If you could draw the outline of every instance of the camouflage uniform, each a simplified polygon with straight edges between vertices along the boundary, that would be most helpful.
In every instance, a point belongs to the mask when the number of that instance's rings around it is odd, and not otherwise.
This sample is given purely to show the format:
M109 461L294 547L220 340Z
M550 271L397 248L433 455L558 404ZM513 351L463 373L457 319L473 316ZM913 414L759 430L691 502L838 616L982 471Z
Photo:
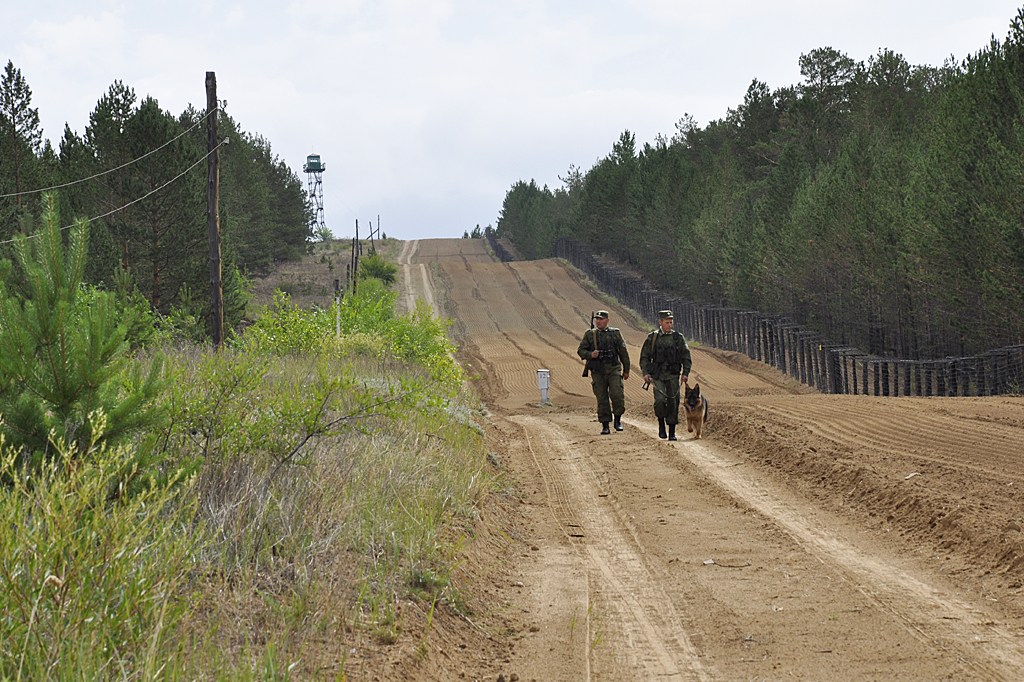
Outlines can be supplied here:
M623 366L628 374L630 359L620 329L606 326L603 330L595 328L586 331L581 340L577 351L580 358L588 362L593 391L597 400L598 420L605 426L615 418L616 430L621 430L619 419L624 412L625 408L623 378ZM602 357L595 359L591 358L594 349L600 350ZM606 311L599 311L596 316L603 320L609 315Z
M669 425L677 424L680 399L680 375L688 376L692 366L692 362L689 348L683 336L673 329L665 334L660 329L651 332L645 340L641 350L640 365L643 375L651 377L654 390L654 403L655 415Z

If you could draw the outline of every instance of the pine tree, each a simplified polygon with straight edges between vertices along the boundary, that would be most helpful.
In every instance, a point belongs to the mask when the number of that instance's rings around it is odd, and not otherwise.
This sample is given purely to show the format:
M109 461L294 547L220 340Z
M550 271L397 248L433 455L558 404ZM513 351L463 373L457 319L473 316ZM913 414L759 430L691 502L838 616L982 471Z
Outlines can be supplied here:
M205 265L205 258L197 258L197 254L205 254L205 188L201 174L185 172L203 157L184 139L173 141L181 132L179 124L170 113L162 111L154 98L145 97L126 123L130 157L140 160L131 166L130 175L139 195L154 193L133 206L128 214L130 223L137 227L136 251L129 250L133 266L140 275L145 274L148 281L143 288L155 309L166 312L184 284L194 287L209 278L205 268L196 279L195 262ZM148 152L162 147L161 153L142 158Z
M20 71L9 61L0 80L0 153L7 159L13 162L13 190L16 197L16 205L20 213L23 206L22 193L26 188L26 174L42 147L42 131L39 118L38 109L31 108L32 92Z
M115 81L98 101L95 109L89 116L89 123L81 140L66 130L65 137L68 141L67 156L62 142L62 161L65 165L69 180L112 169L117 171L101 176L96 183L88 183L83 191L86 195L73 205L88 215L106 215L100 222L104 230L117 244L122 269L136 266L131 253L132 244L144 244L144 235L126 207L132 200L143 194L133 176L128 162L132 159L128 126L136 108L136 92L119 81Z
M64 247L54 196L46 194L42 200L44 210L41 229L30 237L20 235L15 239L16 269L9 260L0 261L0 431L7 446L12 446L23 464L33 468L63 452L79 458L96 446L112 446L131 439L161 422L162 416L156 400L162 388L162 358L157 356L143 375L141 362L129 370L125 326L121 324L114 294L98 292L86 307L79 299L87 248L87 222L77 220Z

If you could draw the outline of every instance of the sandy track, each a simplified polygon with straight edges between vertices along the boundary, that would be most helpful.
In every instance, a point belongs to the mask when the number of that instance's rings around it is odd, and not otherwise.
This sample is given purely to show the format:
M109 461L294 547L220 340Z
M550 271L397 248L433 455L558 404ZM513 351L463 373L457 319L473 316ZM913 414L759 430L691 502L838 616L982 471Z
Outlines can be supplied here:
M482 261L479 255L465 253L473 247L482 248L480 240L424 240L412 260L413 264L434 263L439 272L440 285L445 291L444 313L453 319L456 334L467 356L475 360L474 371L482 371L487 377L488 398L509 410L540 401L535 370L549 369L551 377L550 398L554 403L589 404L593 396L589 380L582 377L582 364L575 352L584 331L589 328L591 312L611 306L594 292L582 289L574 275L553 261L534 261L506 264ZM711 396L718 390L734 394L781 392L776 386L749 373L739 372L721 363L700 361L706 354L694 348L696 381L704 381ZM650 394L643 391L637 364L641 344L649 330L620 315L611 324L621 328L630 350L633 377L625 384L628 397L638 402L647 402ZM440 253L448 253L447 259L428 260ZM456 244L438 246L437 241Z
M621 507L592 503L602 497L608 497L607 487L592 466L585 450L575 445L572 436L542 417L516 416L511 419L524 427L530 454L545 483L547 502L564 535L573 546L580 561L585 563L594 589L602 594L605 603L614 610L618 630L611 637L620 638L625 664L633 679L710 679L667 594L645 564L643 546L632 533ZM586 651L591 652L589 620L584 631L588 633ZM585 656L584 665L590 678L590 656Z
M646 329L586 287L554 260L504 264L489 261L481 240L427 240L404 249L403 296L428 296L453 322L453 335L495 419L492 437L520 484L535 552L525 553L517 566L525 591L511 597L526 615L518 625L537 629L517 646L520 679L694 679L1017 680L1024 676L1024 652L1015 564L1024 438L1024 402L1019 399L901 399L808 395L765 368L733 354L694 347L694 375L713 402L707 441L669 443L657 440L648 393L641 390L635 365ZM635 377L627 382L627 430L609 437L596 436L591 389L574 351L593 309L610 308L629 345ZM538 407L536 369L550 369L552 407Z
M413 240L404 242L397 260L399 271L399 307L407 312L415 309L416 299L421 299L432 308L436 308L433 287L425 262L410 263L411 256L418 251L419 245L418 241Z
M963 649L979 660L979 673L989 669L999 679L1012 679L1024 670L1024 642L1008 626L993 621L991 615L968 600L946 591L899 567L898 563L858 547L834 533L832 529L813 518L814 510L806 511L806 503L779 489L766 490L758 481L756 472L733 467L733 463L717 455L714 448L702 443L690 443L680 450L684 457L705 473L730 494L772 520L815 556L834 565L870 599L899 618L929 641L950 652ZM656 438L656 426L642 423L639 428Z

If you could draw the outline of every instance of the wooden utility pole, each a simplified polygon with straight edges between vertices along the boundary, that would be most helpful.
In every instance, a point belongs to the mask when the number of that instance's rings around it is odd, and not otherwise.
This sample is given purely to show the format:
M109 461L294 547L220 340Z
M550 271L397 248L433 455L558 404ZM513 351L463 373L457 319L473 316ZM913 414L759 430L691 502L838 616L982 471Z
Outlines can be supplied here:
M353 239L352 250L352 294L354 298L357 294L358 278L359 257L361 249L361 244L359 240L358 218L355 221L355 235Z
M369 237L370 241L370 250L371 254L376 254L376 248L374 240L374 235L376 234L377 239L380 239L380 217L378 213L378 218L377 227L373 228L372 220L370 224L371 226Z
M212 339L215 350L219 350L223 341L223 305L221 247L219 228L219 175L218 106L215 71L206 72L208 167L207 217L211 294L211 317Z

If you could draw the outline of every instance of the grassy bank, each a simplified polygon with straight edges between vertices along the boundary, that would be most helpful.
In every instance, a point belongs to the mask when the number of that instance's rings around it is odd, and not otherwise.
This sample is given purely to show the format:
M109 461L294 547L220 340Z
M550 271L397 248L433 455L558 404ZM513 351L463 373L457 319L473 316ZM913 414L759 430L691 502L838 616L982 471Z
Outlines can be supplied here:
M491 486L475 400L464 393L462 370L453 362L444 327L422 309L403 317L393 313L394 293L369 279L356 300L344 300L340 308L301 310L280 295L244 336L219 353L185 345L164 349L163 387L156 401L161 420L131 440L48 457L42 468L29 468L7 447L0 472L0 517L7 530L0 540L0 677L11 680L191 680L342 679L363 647L395 642L403 627L399 600L421 599L426 608L465 608L451 574L476 504Z

